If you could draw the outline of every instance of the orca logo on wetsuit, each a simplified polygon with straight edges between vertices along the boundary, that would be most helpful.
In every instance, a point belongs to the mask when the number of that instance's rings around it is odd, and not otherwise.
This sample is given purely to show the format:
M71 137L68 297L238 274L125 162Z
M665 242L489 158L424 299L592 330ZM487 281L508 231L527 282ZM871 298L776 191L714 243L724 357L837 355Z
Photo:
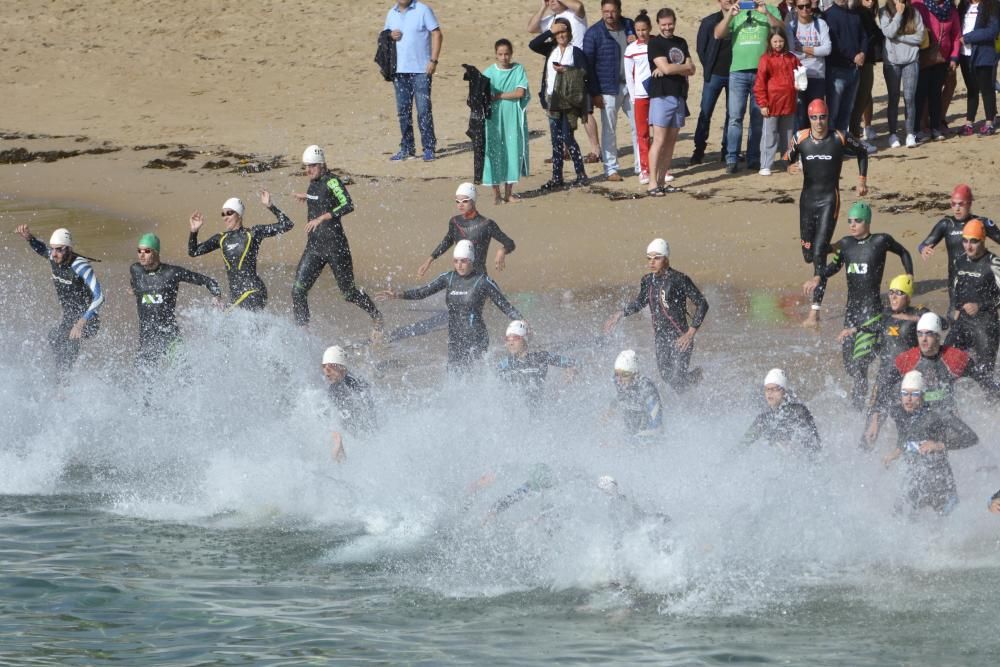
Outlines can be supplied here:
M850 274L856 274L863 275L868 273L868 263L857 263L853 262L848 264L847 271Z
M141 303L144 305L160 305L164 302L162 294L143 294L142 296Z
M460 291L456 290L452 290L448 293L454 296L465 296L471 293L467 290Z
M821 160L830 160L834 159L832 155L805 155L806 160L812 160L816 159Z
M957 275L962 276L967 276L975 278L980 278L983 276L983 272L978 272L959 270Z
M55 274L52 274L52 279L55 281L60 282L60 283L69 285L73 284L73 280L65 279L60 277Z

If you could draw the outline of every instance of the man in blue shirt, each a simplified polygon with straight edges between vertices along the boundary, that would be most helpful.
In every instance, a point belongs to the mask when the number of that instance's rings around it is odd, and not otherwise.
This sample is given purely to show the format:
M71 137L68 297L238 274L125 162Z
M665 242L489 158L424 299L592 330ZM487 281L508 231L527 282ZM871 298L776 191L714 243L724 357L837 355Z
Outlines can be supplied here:
M826 61L826 99L829 110L829 127L846 134L860 79L860 71L865 62L865 52L868 47L868 36L864 31L859 16L846 8L847 0L833 0L833 4L824 12L823 17L828 25L833 49Z
M399 0L388 12L383 30L388 30L396 44L396 72L394 76L395 99L402 137L399 151L391 157L392 162L415 157L415 140L412 122L412 106L415 98L424 162L433 160L436 147L431 104L431 82L438 63L443 36L432 8L417 0Z

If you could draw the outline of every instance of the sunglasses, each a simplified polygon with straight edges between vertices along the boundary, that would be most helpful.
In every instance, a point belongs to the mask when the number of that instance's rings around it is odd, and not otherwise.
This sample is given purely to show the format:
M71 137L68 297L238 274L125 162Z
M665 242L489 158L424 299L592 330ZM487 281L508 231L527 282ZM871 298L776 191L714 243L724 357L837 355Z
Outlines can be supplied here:
M924 392L920 390L901 390L900 393L901 397L920 397Z
M890 289L888 292L889 296L906 296L906 293L902 291L898 290Z
M149 248L137 248L137 253L142 255L147 254L151 254L155 251Z
M231 216L236 215L236 212L231 210L225 210L221 212L221 217L227 217Z
M828 115L824 114L819 114L821 115L810 115L809 118L811 120L818 121L823 120L827 120Z
M852 218L848 220L849 225L850 224L868 224L867 220Z

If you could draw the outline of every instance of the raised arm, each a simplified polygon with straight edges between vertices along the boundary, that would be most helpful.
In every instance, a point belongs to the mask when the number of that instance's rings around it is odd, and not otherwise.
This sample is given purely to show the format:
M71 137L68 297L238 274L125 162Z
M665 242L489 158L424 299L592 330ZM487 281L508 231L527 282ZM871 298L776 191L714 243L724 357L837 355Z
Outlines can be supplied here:
M487 290L487 295L494 304L499 309L512 320L519 319L523 319L519 311L509 302L496 283L488 276L484 276L485 289Z

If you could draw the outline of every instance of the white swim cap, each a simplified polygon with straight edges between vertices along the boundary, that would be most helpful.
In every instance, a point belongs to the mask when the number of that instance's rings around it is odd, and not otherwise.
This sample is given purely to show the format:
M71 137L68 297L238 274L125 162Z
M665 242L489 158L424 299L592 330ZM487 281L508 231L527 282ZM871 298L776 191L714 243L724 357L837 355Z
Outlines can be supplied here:
M652 241L647 247L646 252L647 256L656 256L669 257L669 245L665 239L657 238Z
M64 228L59 228L54 231L50 237L49 246L64 246L73 247L73 241L72 236L69 230Z
M764 385L777 385L784 389L787 387L787 377L784 371L778 368L774 368L767 373L764 380Z
M459 198L467 198L475 202L477 197L477 189L473 183L465 182L458 186L455 196Z
M618 490L618 485L615 479L608 475L603 475L598 478L597 485L599 489L609 494L615 494Z
M242 219L245 209L243 202L239 198L233 197L226 200L223 205L222 210L230 210L235 211Z
M917 332L928 331L935 333L939 336L942 334L943 330L941 319L938 315L932 312L928 312L921 316L917 324Z
M512 320L509 324L506 330L505 336L518 336L522 338L526 338L528 331L526 323L522 320Z
M347 365L347 360L345 351L339 346L331 346L326 349L321 360L323 365L334 364L346 367Z
M913 370L906 373L903 378L901 385L901 389L918 391L923 392L926 388L924 379L922 373L919 371Z
M456 244L453 253L453 259L465 259L473 261L475 257L474 247L471 241L463 239Z
M307 165L318 164L326 164L325 155L323 149L317 145L309 145L304 151L302 157L302 163Z
M614 370L632 374L638 373L638 361L636 351L629 349L619 353L615 361Z

